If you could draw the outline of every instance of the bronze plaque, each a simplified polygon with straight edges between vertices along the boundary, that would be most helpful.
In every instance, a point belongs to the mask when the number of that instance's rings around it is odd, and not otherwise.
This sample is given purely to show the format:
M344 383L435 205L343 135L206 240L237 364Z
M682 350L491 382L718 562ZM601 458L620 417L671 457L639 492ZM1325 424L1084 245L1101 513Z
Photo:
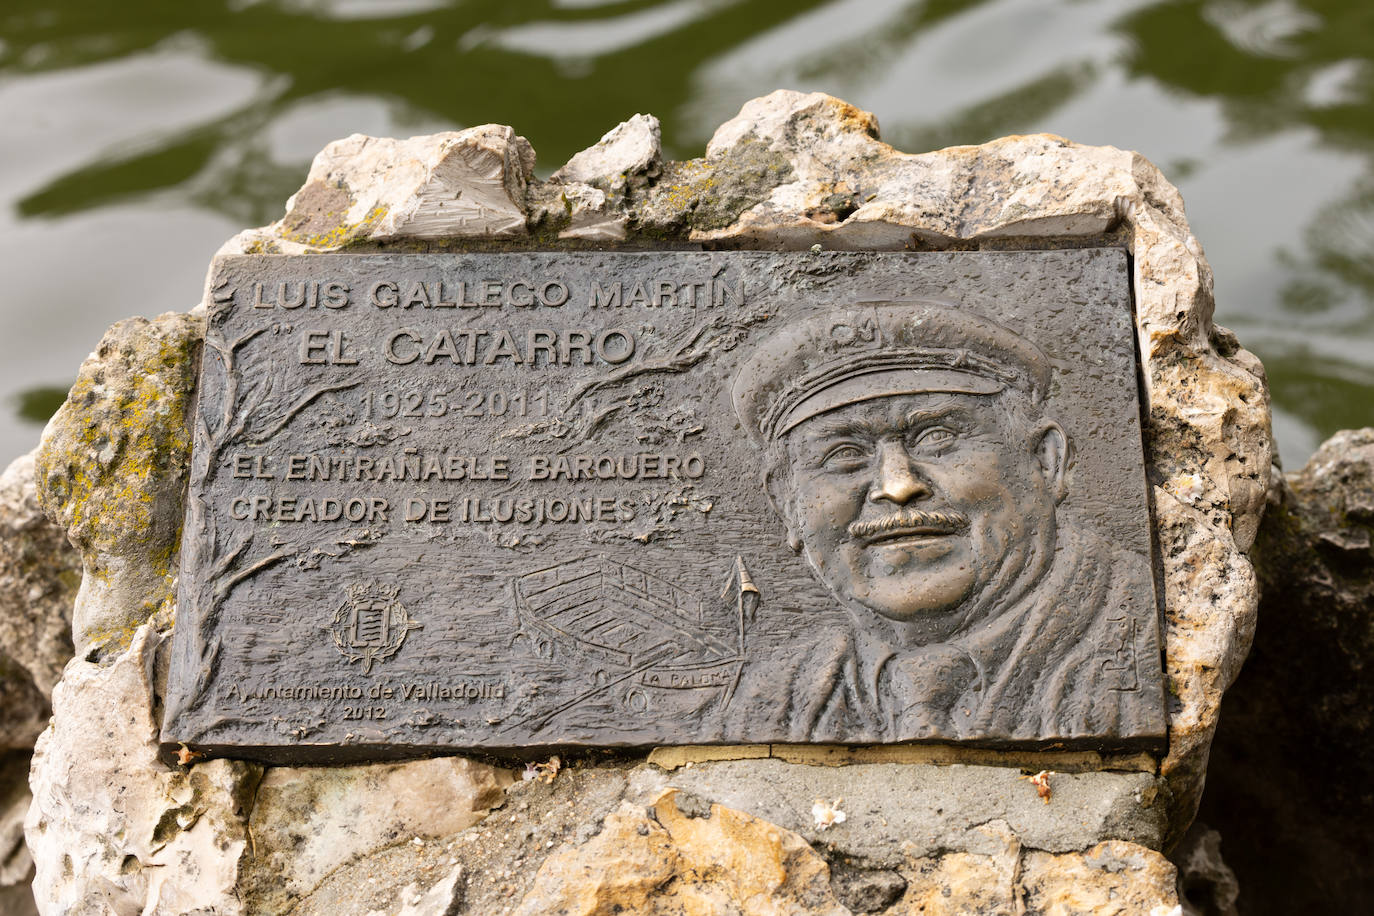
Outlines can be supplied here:
M1120 249L1032 252L862 253L683 252L231 257L218 261L212 276L163 740L209 752L282 761L349 759L450 750L699 743L956 741L1002 746L1161 749L1166 728L1127 261Z

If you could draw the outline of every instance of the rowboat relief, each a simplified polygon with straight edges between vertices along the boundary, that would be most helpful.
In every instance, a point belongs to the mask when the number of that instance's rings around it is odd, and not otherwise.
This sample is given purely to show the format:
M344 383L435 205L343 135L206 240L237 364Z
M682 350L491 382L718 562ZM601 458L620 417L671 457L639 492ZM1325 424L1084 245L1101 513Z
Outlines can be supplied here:
M735 558L719 596L708 602L662 577L602 555L590 555L524 574L515 580L514 589L519 631L541 657L583 671L590 661L596 664L596 686L560 706L532 716L533 721L545 720L586 700L617 688L640 687L655 690L725 690L727 702L738 681L745 654L745 632L758 606L759 593L741 559ZM624 698L628 707L648 702L640 691L626 691Z

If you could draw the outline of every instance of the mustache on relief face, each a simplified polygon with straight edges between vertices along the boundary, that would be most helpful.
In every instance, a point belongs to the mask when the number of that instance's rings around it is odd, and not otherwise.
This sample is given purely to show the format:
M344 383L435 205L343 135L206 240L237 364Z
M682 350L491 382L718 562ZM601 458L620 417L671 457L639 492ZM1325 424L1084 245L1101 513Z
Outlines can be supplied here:
M965 529L970 525L967 516L957 511L925 511L917 509L901 509L877 519L855 521L848 526L847 531L853 537L860 539L870 539L892 532L915 530L934 533L953 534Z

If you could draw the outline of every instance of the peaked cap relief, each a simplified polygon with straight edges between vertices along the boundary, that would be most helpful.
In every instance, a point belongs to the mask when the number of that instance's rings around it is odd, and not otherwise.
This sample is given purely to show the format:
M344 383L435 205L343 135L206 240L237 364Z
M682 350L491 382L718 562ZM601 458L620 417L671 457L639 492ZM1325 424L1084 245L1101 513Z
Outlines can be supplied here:
M1049 389L1051 363L1043 351L1020 334L985 317L936 299L862 301L786 327L760 345L740 369L731 392L735 410L753 438L766 444L807 419L842 406L881 397L924 392L993 394L1009 388L1020 391L1039 405Z

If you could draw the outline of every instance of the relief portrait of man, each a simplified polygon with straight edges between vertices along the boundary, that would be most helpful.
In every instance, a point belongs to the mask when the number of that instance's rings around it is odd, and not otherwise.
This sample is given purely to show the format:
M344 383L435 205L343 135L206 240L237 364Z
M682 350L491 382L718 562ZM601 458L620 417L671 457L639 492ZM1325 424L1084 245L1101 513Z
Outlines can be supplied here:
M765 455L764 486L791 548L801 555L844 612L850 626L807 633L746 674L736 700L774 717L774 726L794 741L949 740L1036 741L1092 736L1159 736L1164 730L1161 698L1141 686L1141 655L1158 650L1152 619L1139 620L1142 594L1151 583L1148 557L1115 547L1107 535L1076 520L1062 507L1072 485L1073 442L1045 407L1054 369L1042 349L1008 327L948 303L912 300L861 303L789 324L749 353L733 384L736 415Z

